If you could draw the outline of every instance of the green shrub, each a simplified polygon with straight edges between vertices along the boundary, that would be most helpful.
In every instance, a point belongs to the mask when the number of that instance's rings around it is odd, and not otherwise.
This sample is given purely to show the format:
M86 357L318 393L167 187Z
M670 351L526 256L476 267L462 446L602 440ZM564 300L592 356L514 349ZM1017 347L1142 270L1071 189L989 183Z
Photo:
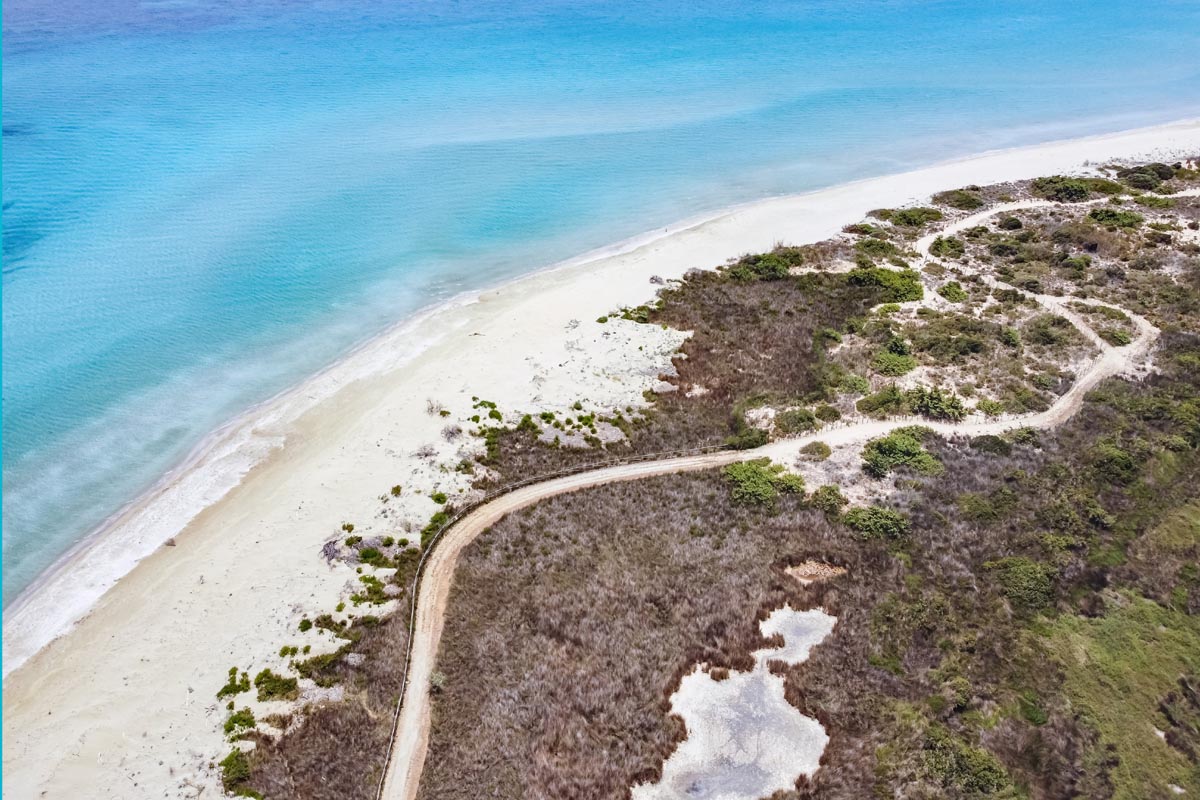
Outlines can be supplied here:
M1086 182L1080 179L1057 175L1035 179L1032 183L1032 189L1033 193L1044 198L1058 202L1079 202L1087 199L1090 194L1090 190Z
M792 434L813 430L817 425L817 419L813 412L804 408L794 408L780 412L775 419L775 423L779 430L785 433Z
M1156 190L1164 180L1168 180L1174 176L1174 169L1164 164L1155 163L1118 170L1117 175L1120 180L1132 188L1145 191Z
M1049 313L1036 316L1027 323L1024 338L1036 345L1059 346L1067 344L1077 337L1076 331L1071 323L1063 317Z
M1079 202L1087 199L1092 192L1109 195L1119 194L1124 190L1118 183L1100 178L1073 178L1057 175L1035 179L1032 184L1033 194L1058 202Z
M916 207L894 210L889 214L888 219L892 224L907 227L921 227L928 223L944 219L942 212L936 208L926 207Z
M794 259L786 257L778 252L756 254L744 256L728 268L728 275L735 280L742 281L767 280L778 280L788 276L790 268L799 265L804 260L798 256Z
M841 509L850 502L843 494L836 484L827 484L817 488L810 497L810 504L815 508L822 511L829 516L836 517L841 513Z
M907 411L907 405L904 393L892 383L877 392L860 399L856 404L857 410L861 413L873 416L882 417L894 414L900 414Z
M1002 765L987 751L969 744L957 738L941 725L934 725L927 732L922 755L923 763L927 771L938 778L944 786L956 788L970 796L981 794L994 794L1010 786L1010 781Z
M254 715L250 708L243 708L230 716L224 724L224 732L228 735L237 732L255 727L256 720Z
M377 549L372 547L366 547L359 551L359 557L361 561L371 566L378 568L386 567L390 565L389 561L383 553Z
M448 499L446 494L439 491L431 494L431 498L436 504L443 505L447 502Z
M966 409L960 398L952 392L944 391L937 387L927 389L923 387L917 387L907 393L906 398L909 407L916 413L931 419L954 421L961 421L966 415Z
M917 364L916 359L910 355L901 355L887 350L883 350L876 354L872 361L872 368L880 374L887 376L898 376L906 374L916 368Z
M924 293L918 273L911 269L895 270L878 267L857 267L847 273L847 280L852 285L877 286L884 290L880 301L900 303L923 299Z
M870 237L858 240L855 244L856 252L861 256L871 259L877 259L886 258L900 255L900 250L892 243L880 238Z
M956 189L941 192L934 195L932 199L937 203L961 210L975 210L981 208L984 204L984 200L975 192L963 189Z
M877 506L851 508L843 517L843 521L865 539L875 539L896 540L906 537L910 529L910 522L904 514L893 510Z
M233 696L250 690L250 682L248 674L243 672L239 678L237 667L230 667L228 674L228 682L217 692L217 698L222 699L227 696Z
M241 750L235 749L219 762L221 769L222 783L226 791L232 791L237 784L248 779L251 772L249 760L247 754Z
M299 696L297 679L289 678L275 674L269 668L263 670L255 676L254 685L258 690L257 698L260 702L270 700L292 700Z
M989 434L973 437L970 441L969 446L973 449L986 453L1003 456L1007 456L1011 454L1013 445L1001 437Z
M1015 328L1009 327L1004 327L1000 333L1000 341L1006 346L1013 348L1018 348L1021 343L1021 338L1020 334Z
M726 446L736 450L742 450L753 449L766 444L769 438L766 431L743 423L738 432L724 440Z
M300 621L299 626L299 630L302 632L306 632L312 628L313 624L311 620L305 618Z
M784 472L784 468L780 465L772 464L769 459L757 459L726 466L723 471L726 478L732 483L731 494L733 501L745 505L773 507L780 492L799 493L804 492L804 484L801 476Z
M922 441L930 433L929 429L916 426L910 426L895 430L886 436L870 440L863 450L864 469L871 477L882 478L895 467L906 466L922 474L931 475L940 474L944 469L941 462L923 448Z
M394 485L390 490L391 496L396 497L400 496L402 492L402 485Z
M1142 195L1134 198L1134 202L1146 208L1159 209L1166 209L1174 207L1175 201L1168 198L1152 195Z
M814 413L817 418L824 422L831 422L839 420L842 416L840 411L836 408L827 404L821 404L815 409Z
M948 301L956 303L960 303L969 299L968 293L964 290L959 282L955 281L949 281L938 289L938 293Z
M445 510L440 510L431 516L429 523L422 529L421 536L421 547L426 549L432 539L450 519L450 514Z
M839 385L840 390L846 393L853 394L865 394L870 390L870 385L867 379L861 376L853 374L846 374L841 379Z
M1053 577L1057 572L1052 566L1033 561L1024 557L1009 557L993 561L986 562L983 567L995 573L1008 598L1014 609L1022 613L1034 612L1048 605L1053 597Z
M1036 727L1046 724L1049 718L1047 714L1039 705L1037 695L1031 691L1021 692L1017 699L1019 711L1022 717L1028 722Z
M1010 215L1003 215L997 221L997 227L1002 230L1019 230L1023 228L1023 223L1018 217Z
M998 416L1006 411L1003 403L998 401L986 398L982 398L976 402L975 409L989 417Z
M1111 328L1103 328L1096 332L1106 342L1113 346L1124 346L1132 343L1132 338L1129 334L1122 330Z
M1089 214L1089 218L1102 225L1123 228L1132 228L1141 225L1144 220L1143 216L1134 212L1107 207L1100 207L1092 210Z
M386 603L390 599L384 590L385 586L381 580L371 575L361 575L358 580L364 585L364 591L352 594L349 599L356 606L365 602L370 604L379 605Z
M961 259L965 253L965 245L962 240L952 236L943 237L939 235L932 243L929 250L930 254L936 257L951 260Z
M814 441L803 446L800 450L801 454L815 460L821 461L827 459L833 453L829 445L820 441Z
M1092 449L1090 454L1092 466L1097 473L1112 483L1127 484L1135 480L1138 474L1138 465L1134 458L1129 452L1110 442L1102 442Z

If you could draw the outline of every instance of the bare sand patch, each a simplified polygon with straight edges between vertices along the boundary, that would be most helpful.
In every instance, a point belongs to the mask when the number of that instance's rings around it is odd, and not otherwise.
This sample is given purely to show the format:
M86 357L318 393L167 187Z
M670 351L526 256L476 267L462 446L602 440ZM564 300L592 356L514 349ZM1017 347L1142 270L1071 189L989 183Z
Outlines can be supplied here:
M784 677L768 670L770 661L782 661L792 666L806 660L812 648L827 638L837 620L820 608L799 612L785 605L759 624L764 637L781 636L783 645L754 652L756 666L748 672L731 671L716 680L702 663L684 677L671 700L672 712L683 718L689 735L664 763L662 779L657 784L640 784L632 788L632 800L755 800L793 787L798 777L815 773L829 738L821 724L790 705L784 698Z

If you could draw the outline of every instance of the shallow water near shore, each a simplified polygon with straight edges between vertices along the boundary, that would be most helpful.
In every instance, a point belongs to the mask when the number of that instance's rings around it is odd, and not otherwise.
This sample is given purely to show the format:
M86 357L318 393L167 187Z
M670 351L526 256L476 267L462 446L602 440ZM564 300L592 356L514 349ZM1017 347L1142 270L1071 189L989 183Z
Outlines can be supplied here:
M76 4L18 0L4 4L3 585L6 604L73 543L182 459L208 432L420 307L689 216L760 197L804 190L992 148L1153 123L1194 113L1200 93L1191 55L1200 11L1173 3L1016 4L768 3L749 13L713 5L553 4L388 5L342 2L307 5L233 2Z

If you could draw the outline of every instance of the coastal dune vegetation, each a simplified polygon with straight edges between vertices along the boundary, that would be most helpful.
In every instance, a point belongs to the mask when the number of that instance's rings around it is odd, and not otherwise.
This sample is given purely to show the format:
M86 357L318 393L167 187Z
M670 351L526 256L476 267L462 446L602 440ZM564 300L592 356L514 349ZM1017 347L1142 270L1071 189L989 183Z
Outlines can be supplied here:
M1106 380L1084 398L1081 412L1056 429L948 439L913 424L864 442L855 487L869 502L848 501L850 486L809 485L787 465L748 461L721 471L644 479L553 498L505 518L465 549L456 575L432 693L433 716L420 796L622 797L634 784L654 782L686 732L668 700L692 666L747 671L764 641L756 625L777 607L824 608L840 622L806 662L785 669L786 698L831 736L818 771L778 797L860 797L903 790L915 796L1141 797L1140 789L1200 791L1195 781L1200 594L1194 488L1200 475L1200 245L1196 171L1181 164L1115 166L1096 177L1063 177L940 193L925 207L880 210L827 242L750 255L662 287L653 303L604 315L692 332L646 408L594 409L579 403L570 415L505 413L477 398L478 455L450 467L473 476L476 495L511 481L606 459L704 446L752 449L775 439L899 416L950 423L1045 411L1106 348L1130 347L1143 334L1132 312L1162 329L1151 372ZM222 764L227 790L266 797L371 797L379 781L402 674L415 561L466 499L442 494L426 527L411 540L348 537L329 554L361 568L348 614L313 617L336 648L289 662L304 686L341 687L342 695L254 727L230 705L238 745ZM1093 660L1132 691L1104 709L1088 672ZM846 570L835 579L801 586L786 570L809 560ZM1165 645L1135 661L1120 646L1152 623ZM956 230L958 221L1017 199L1029 203ZM834 449L816 441L803 458L815 470ZM1144 722L1136 735L1121 727L1122 718ZM1142 752L1153 753L1153 770L1137 767Z

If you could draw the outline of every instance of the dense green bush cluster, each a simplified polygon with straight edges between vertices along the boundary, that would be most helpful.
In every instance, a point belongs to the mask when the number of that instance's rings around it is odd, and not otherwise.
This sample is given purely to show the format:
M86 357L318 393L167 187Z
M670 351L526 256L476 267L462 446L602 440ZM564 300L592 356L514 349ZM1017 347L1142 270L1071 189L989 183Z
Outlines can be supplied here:
M956 189L936 193L932 198L934 202L960 210L975 210L983 207L984 201L975 191L964 189Z
M723 473L731 484L731 498L738 504L773 508L780 492L804 494L804 482L801 476L791 473L787 473L782 465L772 464L769 459L757 459L725 466Z
M929 250L930 254L936 257L951 260L961 259L965 253L965 243L959 238L952 236L937 236L931 244Z
M1176 170L1172 167L1166 164L1155 162L1117 170L1117 176L1122 182L1135 189L1146 191L1157 190L1163 182L1175 176Z
M954 736L942 726L936 725L930 728L926 736L924 755L924 764L929 771L940 778L944 786L962 791L971 796L996 794L1012 784L1001 764L987 751L969 744Z
M985 563L984 567L995 572L1010 602L1015 610L1025 613L1037 611L1048 605L1053 598L1053 577L1057 572L1052 566L1023 557L1008 557Z
M950 281L938 288L938 293L948 301L956 303L960 303L969 299L969 295L962 287L960 283L956 281Z
M227 696L232 696L250 690L250 680L248 674L243 671L240 676L237 666L230 668L228 674L228 682L217 692L217 698L222 699Z
M1120 228L1133 228L1142 224L1144 217L1136 212L1122 210L1109 207L1100 207L1092 210L1088 215L1090 219L1102 225Z
M951 391L945 391L937 387L928 388L922 387L916 387L906 393L906 399L910 408L916 413L931 419L951 421L961 421L966 415L966 409L961 399Z
M895 270L878 267L865 268L858 267L847 273L847 279L851 285L880 287L883 291L880 301L898 303L919 300L925 296L918 272L909 269Z
M944 470L941 462L923 447L923 440L932 432L927 428L916 426L910 426L895 430L886 436L869 441L863 451L864 471L876 478L883 478L894 468L904 466L926 475L938 475Z
M843 521L863 538L872 539L899 540L908 535L910 528L910 522L907 516L897 511L877 506L855 507L845 513Z
M817 418L813 412L805 408L795 408L785 410L777 414L775 418L775 423L779 430L788 434L800 433L812 430L817 427Z
M278 675L268 668L261 671L254 677L254 686L258 690L257 697L258 701L279 700L292 700L299 696L297 679Z
M1109 195L1115 195L1123 192L1123 187L1112 181L1099 178L1073 178L1057 175L1035 179L1031 184L1034 194L1057 202L1080 202L1088 199L1092 192Z
M803 248L794 247L779 247L768 253L745 255L727 268L728 275L735 280L742 281L765 280L777 280L787 277L790 273L791 268L802 265L805 261Z
M907 227L921 227L931 222L943 220L944 216L939 209L928 207L915 207L891 211L887 218L892 224Z

